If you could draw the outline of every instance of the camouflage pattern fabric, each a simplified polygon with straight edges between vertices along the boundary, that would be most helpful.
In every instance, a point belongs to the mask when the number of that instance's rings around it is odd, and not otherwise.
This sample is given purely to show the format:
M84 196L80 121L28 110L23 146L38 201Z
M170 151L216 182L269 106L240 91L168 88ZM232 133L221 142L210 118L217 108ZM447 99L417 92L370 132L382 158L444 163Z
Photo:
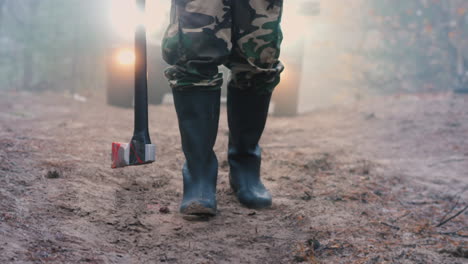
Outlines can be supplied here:
M260 93L270 93L278 83L280 74L284 68L279 59L282 36L280 25L283 0L172 0L171 17L170 24L166 31L162 46L164 60L171 65L165 72L170 84L173 89L205 89L209 90L220 89L223 80L222 73L218 73L218 66L223 64L231 70L231 78L229 86L244 89L253 89Z

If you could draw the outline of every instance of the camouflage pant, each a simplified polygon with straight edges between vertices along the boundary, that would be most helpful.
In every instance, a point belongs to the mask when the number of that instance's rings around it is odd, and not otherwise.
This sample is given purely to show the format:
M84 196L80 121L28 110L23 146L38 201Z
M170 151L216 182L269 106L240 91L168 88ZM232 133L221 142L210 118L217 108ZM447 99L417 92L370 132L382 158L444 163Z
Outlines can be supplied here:
M218 72L218 66L223 64L231 70L231 79L228 86L243 89L253 89L260 93L272 92L279 81L279 76L284 67L279 60L280 46L282 39L282 33L280 27L283 0L172 0L171 19L170 24L166 31L162 46L164 60L171 65L165 72L170 84L173 89L191 89L195 88L211 90L220 88L223 80L222 73Z

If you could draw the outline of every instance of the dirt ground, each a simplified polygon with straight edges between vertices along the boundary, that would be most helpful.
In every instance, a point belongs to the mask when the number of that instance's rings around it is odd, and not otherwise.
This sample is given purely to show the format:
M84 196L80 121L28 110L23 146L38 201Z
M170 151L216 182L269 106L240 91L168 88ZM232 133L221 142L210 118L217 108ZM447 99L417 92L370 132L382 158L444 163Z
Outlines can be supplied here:
M175 113L172 105L150 106L151 138L157 146L157 162L150 165L114 170L110 168L111 141L128 141L132 133L133 115L131 110L107 106L98 98L82 102L63 95L53 94L2 93L0 97L0 263L302 263L468 263L468 211L462 212L468 201L468 96L448 94L404 95L370 99L351 105L321 110L291 118L270 117L262 142L264 158L262 168L264 182L274 195L273 208L266 210L250 210L239 205L228 185L226 154L228 132L224 106L216 149L220 163L217 194L219 214L211 219L186 220L178 212L182 189L181 168L183 161Z

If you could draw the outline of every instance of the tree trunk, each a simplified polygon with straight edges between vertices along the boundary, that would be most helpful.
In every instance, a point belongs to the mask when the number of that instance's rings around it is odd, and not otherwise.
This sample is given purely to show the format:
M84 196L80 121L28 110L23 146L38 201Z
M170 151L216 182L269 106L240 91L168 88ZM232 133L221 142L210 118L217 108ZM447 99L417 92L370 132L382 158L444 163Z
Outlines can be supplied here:
M29 90L32 88L32 79L33 72L32 68L33 64L33 58L31 50L27 49L26 47L23 51L23 74L22 85L22 89Z
M3 12L4 14L3 8L6 2L6 0L0 0L0 30L1 28L2 24Z

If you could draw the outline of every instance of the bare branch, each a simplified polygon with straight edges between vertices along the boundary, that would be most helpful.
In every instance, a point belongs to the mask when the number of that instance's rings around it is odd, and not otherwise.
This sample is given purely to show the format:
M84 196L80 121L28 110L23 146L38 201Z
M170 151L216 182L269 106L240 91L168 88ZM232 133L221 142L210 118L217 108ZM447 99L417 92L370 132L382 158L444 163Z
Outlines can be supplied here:
M457 213L451 217L443 221L436 226L436 227L440 227L445 224L447 223L461 214L468 209L468 205L466 206L461 210Z

